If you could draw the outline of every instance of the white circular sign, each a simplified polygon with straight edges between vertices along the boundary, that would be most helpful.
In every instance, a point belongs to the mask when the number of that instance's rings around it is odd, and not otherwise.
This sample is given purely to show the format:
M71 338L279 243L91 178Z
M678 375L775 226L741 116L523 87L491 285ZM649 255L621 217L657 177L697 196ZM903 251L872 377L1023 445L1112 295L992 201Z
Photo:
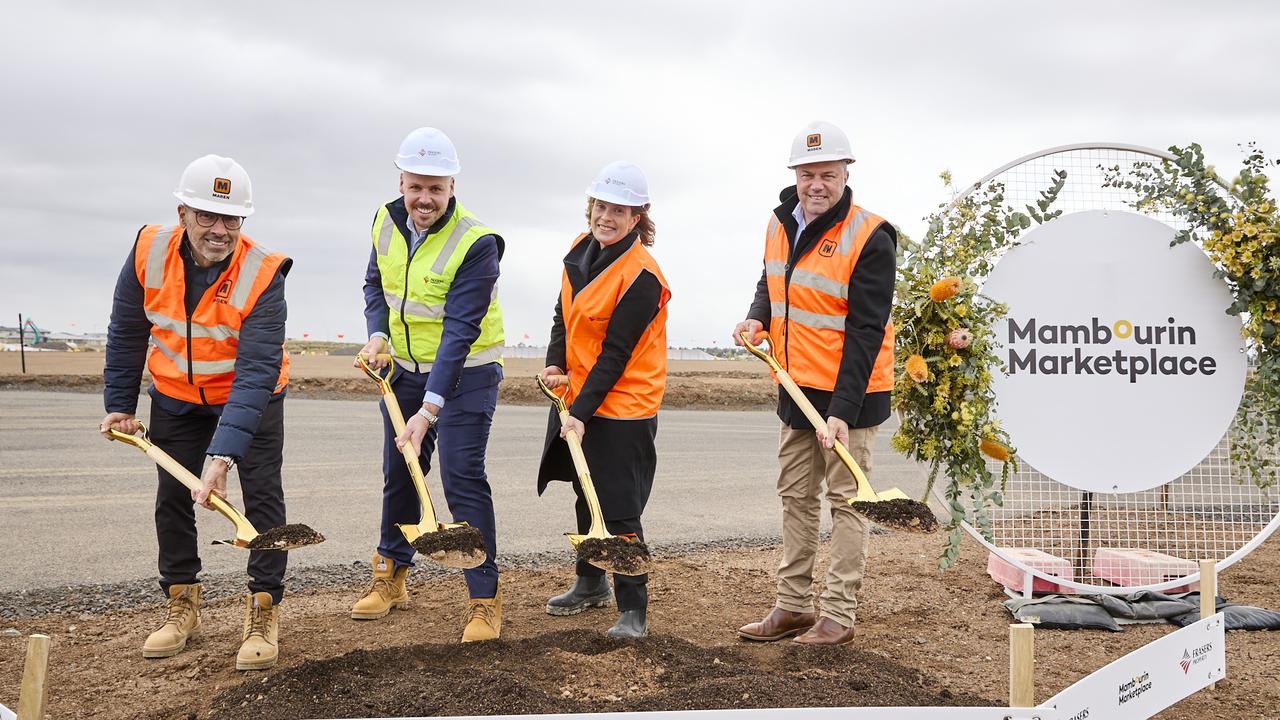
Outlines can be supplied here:
M983 287L982 294L1009 306L1009 314L994 327L1008 374L995 376L996 413L1022 459L1051 479L1081 490L1110 493L1146 491L1175 479L1202 461L1226 433L1238 406L1246 373L1240 318L1225 314L1233 298L1202 249L1189 242L1170 247L1176 231L1152 218L1126 212L1094 211L1065 215L1033 230L1000 260Z

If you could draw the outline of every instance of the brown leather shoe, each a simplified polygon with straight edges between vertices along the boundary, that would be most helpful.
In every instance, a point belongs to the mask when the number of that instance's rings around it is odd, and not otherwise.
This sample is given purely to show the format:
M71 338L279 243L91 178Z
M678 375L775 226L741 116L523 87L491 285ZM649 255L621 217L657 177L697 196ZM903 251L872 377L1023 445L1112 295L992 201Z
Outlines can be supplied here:
M844 645L852 643L855 637L855 627L846 628L834 620L823 616L805 633L793 639L793 643L816 645Z
M748 624L739 628L738 633L740 638L757 641L775 641L796 635L809 629L814 625L816 618L816 613L812 612L804 613L798 613L774 607L762 621Z

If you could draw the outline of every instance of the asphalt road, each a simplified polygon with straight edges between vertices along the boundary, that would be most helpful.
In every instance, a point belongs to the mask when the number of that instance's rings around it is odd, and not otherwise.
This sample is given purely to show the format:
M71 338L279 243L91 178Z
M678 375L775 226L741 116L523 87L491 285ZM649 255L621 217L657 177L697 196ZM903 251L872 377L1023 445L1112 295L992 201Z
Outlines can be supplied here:
M95 431L103 413L98 395L17 391L0 393L0 591L132 580L155 576L156 543L152 515L156 471L147 457L128 445L106 442ZM645 515L646 535L653 544L779 536L780 504L775 494L777 419L769 412L671 411L660 415L658 477ZM326 543L290 553L290 565L366 562L376 543L381 493L381 428L376 401L289 400L286 407L285 489L290 522L304 522L326 534ZM495 497L500 555L563 551L567 562L571 553L562 533L573 530L573 492L567 483L555 483L541 499L536 495L535 478L548 411L537 407L498 406L489 448L487 469ZM926 478L920 468L889 450L890 424L879 433L872 480L880 490L896 485L918 498ZM237 572L244 568L245 551L204 543L231 536L231 526L216 513L198 510L204 568L212 572ZM445 505L434 469L428 478L438 509ZM230 481L231 500L241 505L235 476Z

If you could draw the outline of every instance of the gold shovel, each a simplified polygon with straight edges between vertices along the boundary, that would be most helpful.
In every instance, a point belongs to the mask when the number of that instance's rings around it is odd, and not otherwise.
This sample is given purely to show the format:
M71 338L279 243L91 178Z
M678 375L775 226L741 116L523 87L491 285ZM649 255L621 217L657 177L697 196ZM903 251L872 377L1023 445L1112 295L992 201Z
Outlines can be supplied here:
M577 432L568 429L565 436L591 520L590 528L586 534L564 533L581 558L599 568L623 575L639 575L647 573L651 564L651 556L643 543L627 537L610 535L605 532L603 516ZM563 398L546 385L540 376L534 376L538 387L554 404L562 426L568 427L569 414ZM553 379L567 381L567 376L553 376Z
M773 345L772 339L767 332L760 333L769 344L769 352L765 352L753 345L746 332L741 332L740 337L749 352L769 365L795 404L801 409L816 431L825 431L827 423L808 400L799 387L772 355ZM845 501L851 505L855 502L876 502L897 499L909 499L907 495L898 488L892 488L879 494L874 490L860 467L845 447L837 441L833 446L834 450L853 475L857 485L857 496Z
M237 529L233 540L217 540L213 543L252 550L288 550L324 542L324 536L304 525L285 525L259 533L245 516L223 498L211 493L209 497L209 504L232 523ZM111 429L109 439L125 442L142 450L157 464L166 470L183 485L192 490L201 490L204 484L196 476L160 448L150 442L146 428L141 421L137 421L142 435L130 435Z
M465 522L455 523L440 522L434 510L417 454L407 441L401 449L419 499L421 512L419 524L396 524L407 541L421 554L440 565L458 569L472 569L483 563L487 556L483 537L479 530ZM390 383L397 366L390 355L379 355L379 360L389 360L387 376L383 377L370 367L364 355L357 356L361 369L378 384L396 437L404 433L406 423Z

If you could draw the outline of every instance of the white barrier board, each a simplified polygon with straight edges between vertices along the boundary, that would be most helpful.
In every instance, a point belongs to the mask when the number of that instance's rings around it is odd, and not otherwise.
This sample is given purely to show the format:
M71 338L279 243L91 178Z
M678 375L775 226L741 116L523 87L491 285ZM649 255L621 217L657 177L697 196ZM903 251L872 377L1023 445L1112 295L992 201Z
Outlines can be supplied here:
M1055 710L1050 716L1060 720L1131 720L1150 717L1192 694L1226 677L1224 616L1218 614L1178 630L1138 649L1087 676L1040 706Z

